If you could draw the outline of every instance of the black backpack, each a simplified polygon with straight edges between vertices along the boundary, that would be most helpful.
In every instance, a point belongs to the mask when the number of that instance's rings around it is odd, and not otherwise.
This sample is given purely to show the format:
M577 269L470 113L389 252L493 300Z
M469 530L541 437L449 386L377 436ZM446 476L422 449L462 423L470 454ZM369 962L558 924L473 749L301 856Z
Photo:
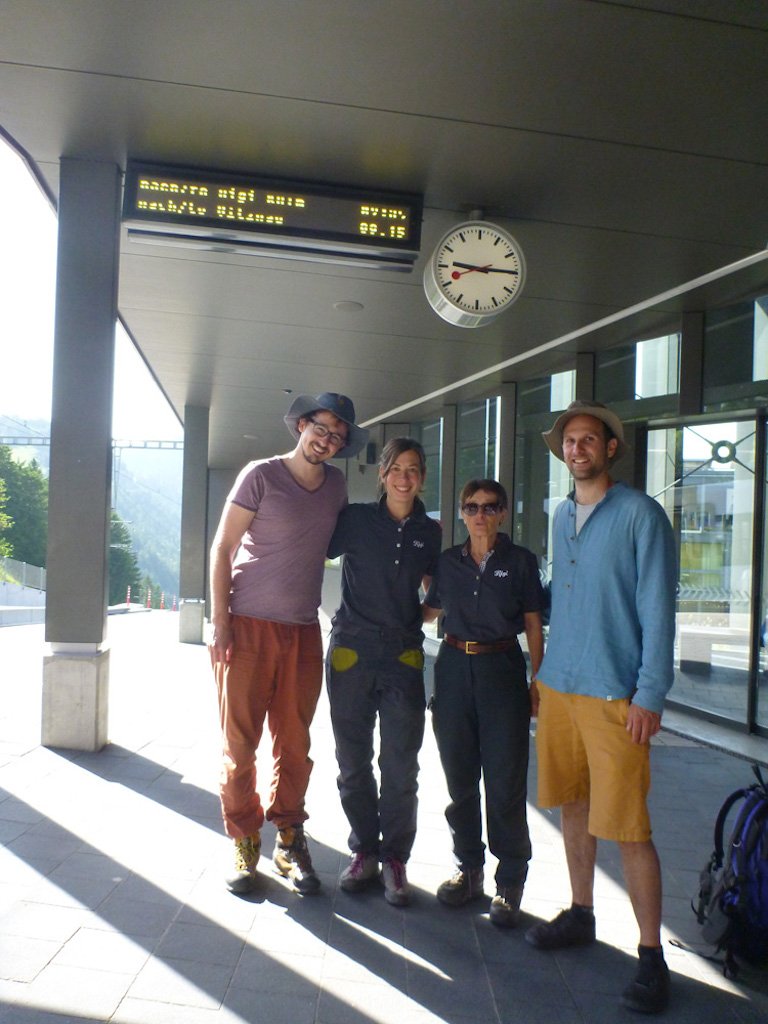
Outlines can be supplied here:
M714 851L700 874L700 889L694 907L703 939L724 954L724 975L734 979L738 972L737 957L757 966L768 962L768 788L757 765L752 768L758 782L731 793L721 807L714 827ZM735 823L728 840L724 845L724 830L727 817L737 807Z

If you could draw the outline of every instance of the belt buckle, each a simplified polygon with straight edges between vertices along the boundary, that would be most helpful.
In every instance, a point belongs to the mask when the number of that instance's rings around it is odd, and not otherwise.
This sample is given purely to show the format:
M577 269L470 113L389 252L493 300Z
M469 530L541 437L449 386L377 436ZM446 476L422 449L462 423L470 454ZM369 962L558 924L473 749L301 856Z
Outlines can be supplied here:
M465 649L465 654L472 655L478 653L474 650L470 650L470 647L476 647L479 642L473 641L464 641Z

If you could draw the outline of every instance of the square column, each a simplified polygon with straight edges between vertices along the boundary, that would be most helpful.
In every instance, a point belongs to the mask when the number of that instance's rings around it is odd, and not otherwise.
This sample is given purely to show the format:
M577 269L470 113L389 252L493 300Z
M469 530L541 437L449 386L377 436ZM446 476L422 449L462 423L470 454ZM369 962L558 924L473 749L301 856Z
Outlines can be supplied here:
M208 536L207 531L208 473L209 408L186 405L184 415L184 447L181 532L179 641L185 643L202 643L204 630Z
M112 401L119 256L120 202L120 170L113 164L65 158L60 163L60 178L47 565L46 637L52 653L44 661L42 729L43 743L71 749L99 750L107 741L108 653L104 648L108 597L108 560L112 451Z

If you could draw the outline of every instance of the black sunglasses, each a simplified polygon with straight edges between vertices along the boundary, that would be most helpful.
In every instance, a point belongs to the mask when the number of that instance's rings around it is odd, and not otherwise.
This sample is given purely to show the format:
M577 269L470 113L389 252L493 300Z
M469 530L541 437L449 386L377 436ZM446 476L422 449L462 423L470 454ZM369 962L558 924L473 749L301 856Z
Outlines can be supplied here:
M481 505L473 502L469 502L464 504L461 509L463 513L471 517L475 516L481 511L486 515L492 516L497 514L502 511L502 507L500 503L489 503Z

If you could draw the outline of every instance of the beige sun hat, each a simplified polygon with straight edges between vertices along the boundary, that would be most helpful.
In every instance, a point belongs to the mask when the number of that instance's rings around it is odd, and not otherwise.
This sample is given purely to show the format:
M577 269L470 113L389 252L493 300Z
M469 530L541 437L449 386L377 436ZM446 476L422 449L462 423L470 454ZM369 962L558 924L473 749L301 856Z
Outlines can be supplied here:
M625 454L628 448L624 438L623 424L615 413L601 403L592 401L576 400L569 405L564 412L560 414L549 431L542 433L542 437L552 453L564 462L562 449L563 431L565 426L569 420L578 415L585 415L594 417L606 424L618 442L613 461L617 460Z

